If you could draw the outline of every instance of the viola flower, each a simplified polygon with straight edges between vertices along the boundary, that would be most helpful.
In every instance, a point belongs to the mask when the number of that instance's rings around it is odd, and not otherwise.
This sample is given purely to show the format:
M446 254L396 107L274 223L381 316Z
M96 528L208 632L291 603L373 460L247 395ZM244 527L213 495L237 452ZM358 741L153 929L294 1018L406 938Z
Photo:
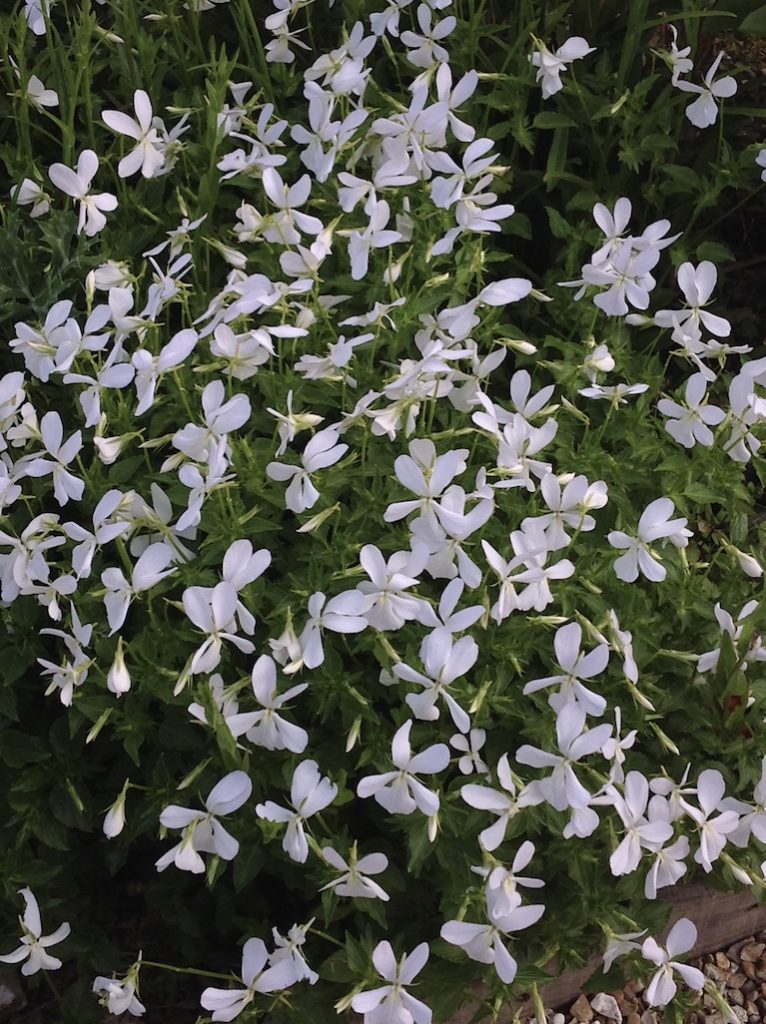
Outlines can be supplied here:
M21 206L31 205L30 216L35 219L46 214L50 209L51 198L37 182L25 177L20 184L13 186L10 191L11 197Z
M583 37L575 36L568 39L557 49L553 52L540 40L533 37L535 44L535 52L527 58L537 70L536 75L536 81L542 83L542 99L548 99L564 88L559 76L567 69L568 64L577 59L583 58L595 50Z
M21 973L26 976L34 974L41 970L56 970L62 966L62 961L46 952L47 948L64 940L70 933L70 924L64 921L51 935L43 936L39 905L32 891L28 887L17 891L23 896L26 905L24 914L19 920L23 931L20 947L8 954L0 956L0 961L11 964L23 963Z
M35 75L31 75L27 83L26 92L29 103L39 111L46 107L57 107L59 104L59 97L55 90L50 89L46 89L42 81Z
M256 812L259 818L287 824L287 829L283 838L282 847L292 860L303 863L307 860L309 848L304 829L304 824L307 819L332 804L338 793L338 787L328 779L320 776L317 763L312 760L305 760L295 768L291 783L291 808L285 808L270 801L256 806Z
M674 503L668 497L661 497L650 503L640 517L635 538L621 531L610 531L607 538L610 545L618 549L626 549L626 553L618 558L614 564L614 572L620 580L631 583L637 579L640 571L649 581L662 582L666 577L667 571L660 562L659 558L649 545L659 539L671 541L675 546L685 547L692 532L686 529L687 519L683 517L671 519L674 509Z
M640 862L642 848L654 849L654 844L661 845L673 835L673 828L667 819L654 819L649 808L649 818L645 817L649 800L649 787L647 779L639 772L631 771L626 775L622 796L612 784L607 787L607 793L610 797L626 831L624 838L610 856L610 868L614 876L629 874L636 870Z
M713 81L725 52L721 50L706 74L703 87L690 82L678 81L676 87L683 91L698 94L698 98L687 107L685 113L689 121L698 128L703 129L716 123L719 109L715 100L732 97L737 92L737 81L731 76L726 76L716 81Z
M514 981L517 971L517 963L504 944L503 937L512 932L522 930L532 926L540 919L545 909L544 905L521 906L517 902L507 914L496 914L488 900L487 907L487 916L490 922L485 925L456 920L447 922L441 927L440 935L446 941L463 949L470 958L478 962L492 964L500 980L505 984L510 984Z
M721 810L725 792L725 784L721 773L714 769L706 769L700 773L697 785L697 800L700 807L695 807L683 798L680 805L693 820L699 829L699 847L694 856L694 860L701 865L707 873L711 872L713 862L717 860L727 842L727 835L735 831L739 823L739 814L733 810Z
M675 970L689 987L696 991L700 991L704 988L705 978L702 971L671 958L692 950L697 938L697 930L693 922L686 918L681 918L675 924L668 935L664 949L651 937L645 939L641 948L644 958L659 966L660 970L653 976L645 991L647 1002L652 1006L665 1006L672 1000L677 990L677 986L673 976Z
M103 598L111 631L108 635L112 635L123 625L133 596L150 589L163 579L175 572L175 568L167 568L174 556L173 549L161 542L149 546L138 559L133 569L129 584L121 569L114 567L106 569L101 575L101 580L107 590Z
M429 947L427 943L421 943L409 954L397 961L390 943L386 939L377 945L372 954L373 963L378 973L389 984L359 993L352 998L351 1005L354 1010L364 1015L364 1024L431 1024L432 1012L426 1005L411 995L406 990L423 968L429 957Z
M270 462L265 469L269 479L280 481L291 480L285 492L285 506L295 513L299 514L315 505L320 495L311 478L315 472L333 465L341 459L348 449L348 444L340 443L338 428L330 427L317 432L308 442L301 456L302 468L278 462Z
M267 968L268 952L264 943L260 938L250 938L243 946L242 956L241 979L246 988L242 989L229 989L225 990L212 987L205 988L201 996L201 1004L204 1009L213 1011L212 1018L213 1022L231 1022L254 1000L256 994L267 994L282 990L294 983L294 968L290 961L285 960Z
M86 149L80 154L75 171L61 163L54 163L49 169L49 177L53 185L80 203L77 233L85 231L86 236L92 237L104 228L106 221L103 211L112 211L118 207L117 197L109 193L94 194L90 192L91 183L98 169L99 159L94 150Z
M460 733L454 735L449 739L450 746L462 754L458 761L458 770L465 775L486 773L490 770L480 756L480 752L484 745L486 738L486 730L472 728L467 735Z
M303 729L287 721L278 712L286 703L307 689L309 684L300 683L281 694L277 693L276 663L269 655L261 655L256 661L251 674L253 693L262 710L251 712L229 714L226 719L230 731L236 738L244 734L249 741L268 750L289 750L294 753L303 753L308 743L308 733Z
M118 167L118 175L122 178L127 178L140 171L144 178L154 177L165 164L165 156L157 129L153 126L153 115L151 102L145 90L137 89L134 94L135 119L122 112L115 110L102 110L102 119L107 126L117 133L135 140L137 144L131 152L120 160Z
M549 698L550 705L557 713L568 703L578 703L588 715L601 716L606 708L606 700L586 687L582 681L601 674L605 671L609 658L609 646L605 643L601 643L587 654L581 653L582 629L579 623L568 623L557 630L554 640L554 647L558 664L563 674L537 679L525 684L522 692L526 695L558 684L559 690Z
M100 1004L106 1008L110 1014L119 1015L126 1012L133 1016L138 1017L145 1013L146 1008L137 997L137 971L134 967L123 980L101 976L96 977L93 984L92 991L98 995Z
M228 581L222 581L212 589L198 586L190 587L183 591L182 600L185 613L198 630L208 636L194 654L190 670L192 674L209 673L220 664L222 652L222 641L226 640L243 653L250 654L255 650L254 643L237 635L237 622L235 617L238 603L237 591Z
M510 820L517 815L522 808L532 803L525 791L518 792L508 760L508 755L504 753L499 760L497 766L497 776L501 787L500 791L488 786L469 784L462 786L460 791L462 799L470 806L496 815L498 820L479 834L479 843L485 851L492 852L504 841Z
M388 858L380 853L367 854L357 859L356 844L351 849L350 862L346 862L332 847L324 847L321 852L325 860L336 870L342 872L341 876L321 887L320 892L331 888L339 896L346 896L354 898L377 899L388 901L390 897L382 888L366 875L382 873L388 866Z
M248 776L242 771L235 771L226 775L210 792L205 802L205 813L176 805L168 805L160 814L160 823L166 828L183 830L181 841L156 861L157 872L161 872L173 862L178 869L198 874L205 872L205 863L199 853L204 852L214 854L226 861L234 860L239 850L239 843L225 828L218 819L240 808L251 796L252 784Z
M42 477L52 473L55 497L60 506L67 504L69 500L80 501L84 494L85 482L71 474L66 467L77 457L83 446L81 431L77 431L63 442L63 425L59 414L55 412L47 412L42 418L40 425L41 438L47 457L33 457L30 462L24 464L25 475L32 477Z
M409 738L413 722L409 720L396 731L392 741L392 760L397 770L363 778L357 786L357 795L363 799L371 796L390 813L408 815L417 810L429 817L433 817L439 810L440 802L438 794L429 789L417 778L418 774L436 774L445 770L450 760L449 748L443 743L435 744L418 754L412 754Z
M672 72L671 79L671 85L679 87L679 79L682 74L687 74L693 70L693 62L689 56L691 52L691 45L680 49L677 46L678 31L674 25L670 25L669 27L673 37L671 43L670 51L665 55L670 64Z
M696 441L705 447L712 447L715 438L709 426L719 425L725 418L726 414L722 408L706 404L707 381L703 373L695 373L687 381L685 389L685 401L683 405L668 399L661 399L657 404L658 411L669 419L664 428L673 438L686 448L693 448Z

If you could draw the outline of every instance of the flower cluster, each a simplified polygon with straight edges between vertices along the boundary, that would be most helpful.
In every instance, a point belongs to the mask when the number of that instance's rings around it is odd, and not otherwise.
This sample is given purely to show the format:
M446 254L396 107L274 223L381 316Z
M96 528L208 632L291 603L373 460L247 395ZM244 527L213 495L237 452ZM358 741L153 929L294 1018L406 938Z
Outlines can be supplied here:
M702 87L681 78L694 70L689 47L656 54L672 69L603 108L604 75L625 76L582 36L521 40L501 73L463 66L460 13L449 0L390 0L357 20L323 0L277 0L261 25L247 4L189 0L182 19L155 10L136 20L106 0L76 22L119 66L114 89L88 91L87 131L68 107L78 99L43 58L67 22L54 0L26 0L10 74L24 127L9 189L14 230L48 261L37 299L5 303L9 352L0 380L0 610L9 640L0 711L0 759L17 846L8 841L10 873L52 893L63 872L28 852L39 842L64 853L69 828L98 836L113 874L149 848L156 933L167 935L206 885L215 904L216 947L199 973L225 982L226 950L244 942L238 979L199 994L213 1021L231 1021L250 1009L324 1019L334 998L372 1024L431 1024L433 997L446 1017L482 968L493 1000L559 943L593 944L599 923L609 936L605 964L628 954L656 966L646 994L653 1006L671 1002L678 982L701 989L700 973L677 960L695 946L694 924L677 921L663 946L640 929L659 893L697 871L750 887L766 885L766 771L756 488L766 413L766 364L726 318L715 247L694 246L696 213L630 223L638 204L624 177L586 189L564 157L581 107L596 127L626 110L628 126L653 86L682 117L677 90L698 94L685 115L695 128L710 126L737 83L712 66ZM133 64L163 42L172 49L180 22L237 40L258 69L258 88L228 56L163 77ZM529 126L553 133L544 185L578 190L546 199L551 235L568 242L542 272L513 246L532 232L526 180L541 178ZM62 966L46 949L69 936L68 924L45 936L33 890L25 886L20 947L0 958L29 974ZM139 973L169 966L141 953L127 970L94 978L93 993L112 1014L140 1015ZM569 870L598 909L572 921L558 887ZM498 121L490 82L522 99ZM633 138L616 163L649 159ZM94 961L84 920L75 955ZM39 713L51 747L27 732ZM438 993L445 963L458 981ZM753 741L734 757L732 736Z

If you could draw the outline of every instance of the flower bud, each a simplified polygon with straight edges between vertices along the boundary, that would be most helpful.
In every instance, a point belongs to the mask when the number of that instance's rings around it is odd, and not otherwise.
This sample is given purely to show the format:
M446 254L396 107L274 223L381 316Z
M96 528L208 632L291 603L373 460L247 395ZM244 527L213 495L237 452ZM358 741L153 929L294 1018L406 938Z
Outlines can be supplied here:
M124 827L126 818L125 813L125 807L127 790L129 785L129 780L126 780L121 792L115 802L108 810L103 823L103 831L106 837L110 839L115 837L121 833Z
M748 577L756 579L763 577L764 570L758 561L752 556L736 548L732 548L733 551L741 568Z
M122 639L121 636L118 640L117 650L114 661L107 677L107 688L119 698L124 693L128 692L131 686L131 679L124 660Z

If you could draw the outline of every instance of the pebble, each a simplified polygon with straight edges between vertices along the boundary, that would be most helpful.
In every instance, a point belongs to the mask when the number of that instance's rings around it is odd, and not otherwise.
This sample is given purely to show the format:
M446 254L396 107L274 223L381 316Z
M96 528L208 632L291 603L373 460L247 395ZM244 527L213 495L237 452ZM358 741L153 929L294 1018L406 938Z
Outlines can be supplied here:
M582 1024L589 1024L593 1019L594 1014L590 1004L585 994L581 994L570 1008L570 1012L575 1021L582 1022Z
M555 1013L551 1021L551 1024L565 1024L565 1017L563 1013Z
M759 959L766 949L766 945L763 943L750 943L742 947L739 955L741 961L757 962Z
M615 997L606 993L600 992L591 1000L591 1006L593 1010L610 1020L622 1022L623 1015Z

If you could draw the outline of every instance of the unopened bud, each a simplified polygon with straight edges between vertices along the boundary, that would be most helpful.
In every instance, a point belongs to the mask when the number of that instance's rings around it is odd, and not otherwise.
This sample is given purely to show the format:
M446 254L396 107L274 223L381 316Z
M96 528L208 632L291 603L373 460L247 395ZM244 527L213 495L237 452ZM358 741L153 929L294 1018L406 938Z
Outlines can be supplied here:
M119 636L117 649L114 661L107 677L107 688L119 698L124 693L128 692L131 686L131 679L124 660L122 638Z
M126 818L125 813L125 809L126 797L129 784L129 780L126 779L123 788L114 804L109 809L105 817L103 824L103 831L106 837L111 839L120 834L124 827Z

